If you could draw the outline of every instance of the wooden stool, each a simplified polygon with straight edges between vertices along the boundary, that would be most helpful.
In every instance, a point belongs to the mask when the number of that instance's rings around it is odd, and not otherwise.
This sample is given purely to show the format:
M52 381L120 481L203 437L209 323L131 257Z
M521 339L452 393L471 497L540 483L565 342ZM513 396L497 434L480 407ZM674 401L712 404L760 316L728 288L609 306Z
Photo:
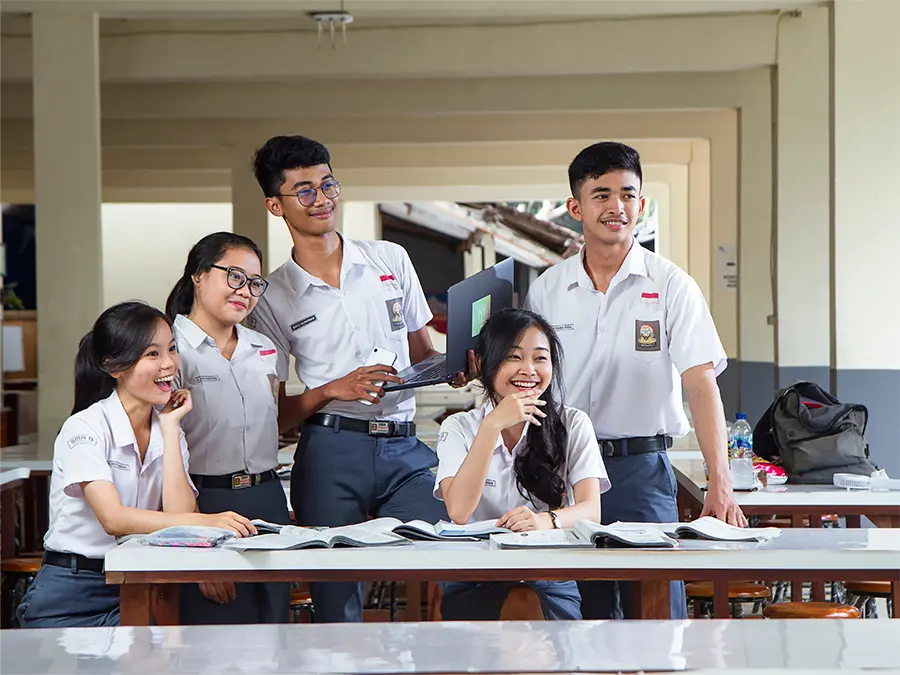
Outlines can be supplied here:
M878 598L886 599L888 617L892 616L893 607L890 581L853 581L844 583L844 589L849 594L848 601L860 610L863 618L878 618L877 610L874 600Z
M750 582L728 582L728 596L733 618L742 618L740 603L754 602L754 612L757 604L764 606L770 595L770 590L768 586L762 584ZM690 582L685 585L686 596L694 601L694 618L702 618L709 615L708 608L714 598L714 582Z
M860 617L860 611L852 605L826 602L788 602L769 604L763 611L763 615L768 619L848 619Z
M17 626L17 622L15 616L16 610L24 595L40 568L42 561L42 557L21 557L4 559L0 563L0 574L3 578L2 587L3 610L2 615L2 627L7 628Z
M290 600L291 623L312 623L315 614L315 610L310 593L306 590L299 588L292 588ZM305 609L307 613L307 620L303 622L302 613Z
M513 621L517 620L532 621L544 621L544 616L540 601L535 592L529 586L519 586L510 591L501 609L499 620L504 621Z

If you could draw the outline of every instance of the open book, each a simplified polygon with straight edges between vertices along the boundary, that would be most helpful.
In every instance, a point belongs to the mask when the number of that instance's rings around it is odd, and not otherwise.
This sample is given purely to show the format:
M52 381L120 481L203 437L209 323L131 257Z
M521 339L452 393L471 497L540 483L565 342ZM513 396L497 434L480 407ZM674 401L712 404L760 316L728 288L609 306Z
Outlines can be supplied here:
M674 548L678 546L677 542L662 531L655 524L635 523L617 523L607 526L583 519L576 521L574 528L559 530L543 530L528 532L492 535L490 540L492 548L505 549L559 548Z
M707 516L687 523L672 523L655 525L665 533L679 539L702 539L718 541L749 542L759 542L771 540L781 534L781 529L773 527L757 528L741 528L730 525L714 517Z
M329 528L310 528L278 525L261 520L251 520L260 534L254 537L233 541L227 547L242 550L266 550L343 546L378 546L403 544L413 540L436 540L475 541L486 538L493 533L509 533L508 529L494 527L494 521L483 521L461 525L443 522L433 525L424 521L415 520L406 523L394 518L381 518L354 525Z
M605 526L586 520L578 520L572 530L548 530L508 535L492 535L491 542L493 547L502 549L525 548L606 548L626 547L647 548L677 548L677 539L699 539L736 542L758 542L767 541L781 535L781 530L777 528L738 528L712 517L704 517L688 523L644 523L618 522Z

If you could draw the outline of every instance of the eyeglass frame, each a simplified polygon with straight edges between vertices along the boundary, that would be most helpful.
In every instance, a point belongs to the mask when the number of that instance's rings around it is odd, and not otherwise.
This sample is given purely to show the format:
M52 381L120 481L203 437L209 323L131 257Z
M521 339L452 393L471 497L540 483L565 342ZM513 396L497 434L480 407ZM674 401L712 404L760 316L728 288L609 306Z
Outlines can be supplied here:
M214 264L209 266L226 272L226 282L231 290L238 290L248 285L251 296L259 298L264 294L269 285L268 281L261 277L252 277L243 270L236 267L227 267ZM241 273L244 277L244 281L237 287L231 285L229 280L232 272ZM262 283L262 290L258 295L253 292L251 282L258 281Z
M294 193L277 193L281 197L295 197L301 205L307 208L311 207L316 203L318 196L318 192L321 191L324 197L331 200L335 199L341 194L341 183L337 180L332 178L321 185L317 187L307 186ZM300 192L311 191L314 196L312 202L308 204L303 201L300 197ZM337 193L332 197L326 194L323 187L330 184L336 185Z

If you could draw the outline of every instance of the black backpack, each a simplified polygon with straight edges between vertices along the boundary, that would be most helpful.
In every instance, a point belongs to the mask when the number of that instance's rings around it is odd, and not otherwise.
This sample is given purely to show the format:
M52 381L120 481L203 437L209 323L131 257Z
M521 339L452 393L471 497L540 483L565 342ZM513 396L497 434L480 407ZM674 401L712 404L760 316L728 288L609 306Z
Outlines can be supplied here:
M869 449L865 436L868 414L867 408L859 404L843 404L816 384L809 382L798 382L780 391L774 402L756 424L753 432L754 454L768 460L780 459L790 482L812 484L833 484L833 474L838 473L869 475L877 469L868 461Z

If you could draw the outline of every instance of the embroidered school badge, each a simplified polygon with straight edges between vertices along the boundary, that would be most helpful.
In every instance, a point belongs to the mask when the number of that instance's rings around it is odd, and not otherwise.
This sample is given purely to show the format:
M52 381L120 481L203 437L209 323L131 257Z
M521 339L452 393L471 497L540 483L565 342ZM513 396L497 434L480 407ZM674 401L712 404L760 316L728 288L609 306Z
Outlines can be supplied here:
M636 320L635 325L635 351L642 352L658 352L661 348L659 341L660 322L658 320L654 321L646 321Z
M396 331L405 328L405 324L402 315L402 297L395 298L385 301L386 306L391 326L391 331Z

